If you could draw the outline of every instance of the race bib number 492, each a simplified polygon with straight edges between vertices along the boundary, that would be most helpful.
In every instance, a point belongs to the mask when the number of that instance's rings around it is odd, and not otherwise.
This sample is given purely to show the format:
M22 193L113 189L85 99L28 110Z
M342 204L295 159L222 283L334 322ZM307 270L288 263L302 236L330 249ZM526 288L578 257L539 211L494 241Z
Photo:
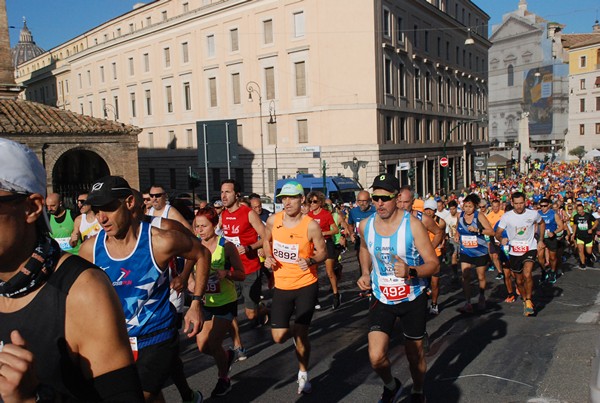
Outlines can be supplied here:
M406 285L402 286L387 286L381 285L380 290L385 297L390 301L395 301L403 299L407 297L410 293L410 286Z

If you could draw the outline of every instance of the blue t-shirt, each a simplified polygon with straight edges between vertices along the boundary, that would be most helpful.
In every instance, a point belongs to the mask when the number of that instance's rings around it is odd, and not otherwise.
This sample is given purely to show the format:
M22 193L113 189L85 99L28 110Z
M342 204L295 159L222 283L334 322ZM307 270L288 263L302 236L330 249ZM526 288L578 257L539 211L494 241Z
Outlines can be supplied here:
M355 207L351 209L348 215L348 224L355 225L355 231L358 235L358 228L360 221L373 215L377 211L373 205L370 205L369 209L365 211L361 211L360 207Z

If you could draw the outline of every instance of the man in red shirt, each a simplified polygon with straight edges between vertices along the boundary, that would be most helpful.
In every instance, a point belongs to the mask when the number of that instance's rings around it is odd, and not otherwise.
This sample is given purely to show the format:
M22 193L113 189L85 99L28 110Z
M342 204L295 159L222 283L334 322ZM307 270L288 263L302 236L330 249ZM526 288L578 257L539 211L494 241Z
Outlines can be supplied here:
M325 201L325 195L319 191L312 191L307 196L309 203L309 209L308 216L314 219L319 225L326 242L327 256L325 263L326 271L330 281L333 295L333 309L337 309L340 305L341 301L337 283L337 277L334 270L338 256L332 236L338 233L339 229L334 220L332 213L323 208Z

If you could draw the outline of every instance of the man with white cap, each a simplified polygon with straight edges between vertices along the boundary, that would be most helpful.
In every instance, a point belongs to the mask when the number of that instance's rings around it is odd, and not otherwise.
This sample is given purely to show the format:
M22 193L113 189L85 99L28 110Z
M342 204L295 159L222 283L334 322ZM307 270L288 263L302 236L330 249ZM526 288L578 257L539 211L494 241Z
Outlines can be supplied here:
M15 142L0 138L0 401L102 401L143 402L139 378L135 369L125 327L123 314L118 298L105 274L89 262L61 251L57 243L49 237L49 225L44 210L44 198L46 194L46 173L36 156L31 150Z
M277 197L283 202L283 210L269 217L266 226L263 247L265 254L265 267L274 272L275 285L273 294L271 316L272 337L276 343L283 343L293 336L299 366L298 379L298 394L310 393L312 388L308 378L308 369L310 354L309 329L318 295L318 285L317 266L327 258L325 241L319 224L307 215L301 213L301 207L305 199L303 187L296 181L285 183ZM295 311L294 327L290 331L290 318Z
M100 233L84 242L80 249L80 256L91 260L106 272L115 287L125 314L125 321L146 401L163 401L161 390L175 363L179 352L179 343L175 309L169 301L168 263L176 255L196 262L195 290L190 307L184 318L184 327L189 338L194 337L202 327L203 319L200 307L206 286L211 253L195 238L178 231L169 231L156 228L139 217L137 204L131 188L126 180L117 176L105 176L93 184L86 203L91 205L102 228Z

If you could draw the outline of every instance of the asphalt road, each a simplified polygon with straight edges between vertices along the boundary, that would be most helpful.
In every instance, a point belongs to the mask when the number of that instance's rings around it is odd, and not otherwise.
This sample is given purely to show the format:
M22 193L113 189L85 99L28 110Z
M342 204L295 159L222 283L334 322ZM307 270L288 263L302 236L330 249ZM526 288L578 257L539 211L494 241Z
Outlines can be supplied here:
M537 310L536 317L523 317L521 299L512 304L504 303L505 292L503 283L494 279L495 273L487 272L487 309L467 316L455 310L463 304L462 291L450 285L450 269L442 268L440 303L441 312L439 316L429 318L427 326L430 342L425 392L428 402L588 402L593 357L600 340L600 269L577 270L571 258L564 266L565 274L554 285L536 286L533 299ZM333 312L325 270L320 267L321 304L325 309L316 313L311 328L312 355L309 376L313 386L311 395L296 395L297 364L291 340L282 345L273 344L268 327L251 329L241 313L242 339L249 352L249 359L234 364L231 373L233 390L224 397L211 399L210 394L216 382L217 372L212 358L200 353L191 340L182 339L182 357L190 386L201 391L207 402L377 402L383 386L369 365L366 330L368 301L359 297L355 283L359 268L352 251L343 255L344 271L341 287L343 297L341 308ZM390 345L393 373L405 386L402 402L407 402L412 382L404 352L401 330L399 325ZM181 402L175 386L170 385L163 389L167 402ZM228 338L224 344L232 345Z

